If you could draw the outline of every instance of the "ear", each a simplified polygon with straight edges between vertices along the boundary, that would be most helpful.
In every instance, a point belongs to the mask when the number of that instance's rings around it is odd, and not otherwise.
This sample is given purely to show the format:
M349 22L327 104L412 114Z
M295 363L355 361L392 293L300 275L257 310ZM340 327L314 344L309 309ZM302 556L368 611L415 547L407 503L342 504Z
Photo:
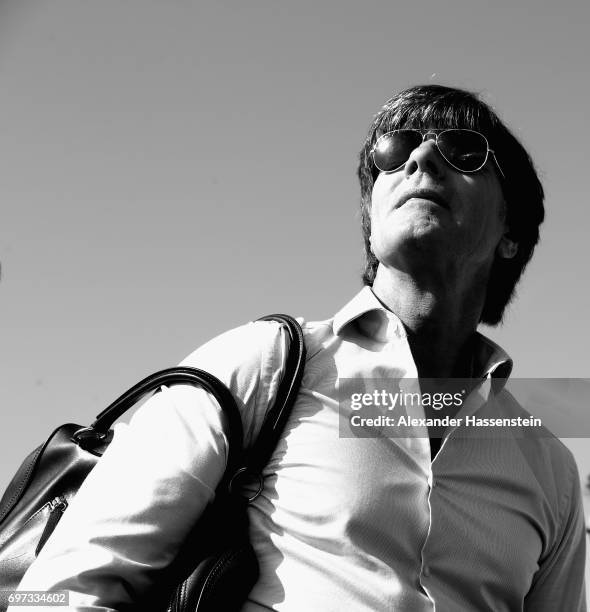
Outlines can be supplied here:
M496 251L499 256L506 259L511 259L517 254L518 250L518 243L512 240L505 234L502 238L497 247Z

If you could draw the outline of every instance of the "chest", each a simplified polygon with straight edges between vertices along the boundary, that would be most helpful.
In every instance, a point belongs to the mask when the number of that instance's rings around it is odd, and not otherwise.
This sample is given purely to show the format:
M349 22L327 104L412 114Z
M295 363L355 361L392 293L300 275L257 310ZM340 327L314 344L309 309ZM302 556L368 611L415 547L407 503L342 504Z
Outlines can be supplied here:
M349 555L377 559L397 575L421 576L427 566L424 583L435 579L440 583L481 585L482 577L489 583L485 588L511 594L517 599L528 591L542 552L549 512L527 468L509 441L448 440L432 464L428 438L344 438L339 433L339 407L334 398L315 392L304 392L296 405L284 435L267 467L264 509L277 530L313 547Z

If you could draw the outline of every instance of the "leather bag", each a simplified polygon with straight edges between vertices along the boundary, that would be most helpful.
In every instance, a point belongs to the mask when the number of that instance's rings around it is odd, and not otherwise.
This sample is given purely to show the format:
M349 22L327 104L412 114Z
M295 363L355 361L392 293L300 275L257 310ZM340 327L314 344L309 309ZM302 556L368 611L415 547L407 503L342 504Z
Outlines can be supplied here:
M227 416L229 448L227 466L213 501L198 520L174 562L158 576L157 591L136 600L133 610L161 612L229 612L240 609L258 578L258 563L248 537L247 505L263 490L262 471L276 446L297 395L305 361L305 350L301 328L294 318L284 315L269 315L258 320L277 321L286 327L290 341L284 372L274 404L269 410L254 445L247 453L242 450L242 422L235 400L225 385L209 373L195 368L177 367L156 372L133 386L96 417L95 421L86 428L72 423L59 426L43 444L26 457L0 500L0 588L9 591L15 590L26 571L46 542L81 484L105 451L113 436L112 424L147 394L158 390L162 385L189 384L203 387L214 396ZM257 492L248 499L240 493L241 485L254 481L258 483ZM5 612L8 602L2 601L0 611Z

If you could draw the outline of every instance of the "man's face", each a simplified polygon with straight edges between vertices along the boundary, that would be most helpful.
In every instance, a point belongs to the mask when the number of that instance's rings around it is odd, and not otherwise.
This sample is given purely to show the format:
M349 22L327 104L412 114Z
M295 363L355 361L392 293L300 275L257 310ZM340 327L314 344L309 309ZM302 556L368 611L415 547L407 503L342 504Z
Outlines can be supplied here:
M497 171L491 159L476 173L461 173L449 165L439 153L433 140L425 140L420 146L414 149L403 168L392 172L381 172L376 179L372 193L371 222L371 243L374 254L382 265L405 268L410 261L414 265L421 261L428 266L443 266L447 269L481 270L490 266L506 231L504 216L505 205Z

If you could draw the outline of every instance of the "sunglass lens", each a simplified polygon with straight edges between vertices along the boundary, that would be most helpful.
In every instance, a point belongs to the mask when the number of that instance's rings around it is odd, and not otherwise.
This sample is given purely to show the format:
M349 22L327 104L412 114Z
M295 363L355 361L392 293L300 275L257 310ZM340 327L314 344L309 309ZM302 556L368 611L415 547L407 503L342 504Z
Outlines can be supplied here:
M380 137L377 141L373 152L374 162L378 169L386 172L396 170L405 164L413 150L421 144L422 138L420 132L411 130L400 130L398 131L390 132Z
M468 172L475 171L479 169L485 164L487 156L487 140L479 133L467 130L452 129L442 132L438 138L438 145L441 152L446 159L453 165L459 169Z

